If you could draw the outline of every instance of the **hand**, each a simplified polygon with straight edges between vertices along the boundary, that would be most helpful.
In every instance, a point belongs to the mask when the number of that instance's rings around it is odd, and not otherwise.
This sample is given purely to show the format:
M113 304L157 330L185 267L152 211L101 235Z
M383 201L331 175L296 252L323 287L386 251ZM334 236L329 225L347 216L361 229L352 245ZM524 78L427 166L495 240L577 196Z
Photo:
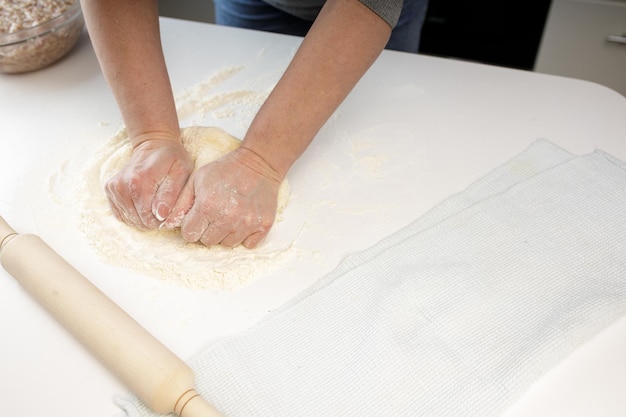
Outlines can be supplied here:
M180 227L183 238L190 242L200 242L207 246L218 244L228 247L234 247L241 244L248 248L253 248L265 238L274 222L277 206L277 199L281 178L258 154L244 147L240 147L218 160L201 167L191 176L169 218L163 223L163 227L169 228Z
M193 169L193 162L181 143L175 140L161 139L151 139L143 142L134 149L131 159L126 166L106 183L105 190L112 210L117 218L132 226L142 229L149 229L158 227L164 219L168 217L178 197Z

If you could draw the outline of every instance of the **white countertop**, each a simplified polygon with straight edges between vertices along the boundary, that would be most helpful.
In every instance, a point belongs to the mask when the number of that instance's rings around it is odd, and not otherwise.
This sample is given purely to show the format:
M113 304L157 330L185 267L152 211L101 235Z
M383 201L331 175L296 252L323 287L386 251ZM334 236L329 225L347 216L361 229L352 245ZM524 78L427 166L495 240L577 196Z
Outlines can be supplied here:
M182 358L188 358L210 341L243 330L334 268L346 254L366 248L418 217L428 209L518 153L538 138L545 138L574 153L586 153L600 148L626 161L626 98L606 88L587 82L477 64L385 51L289 173L294 200L285 213L285 222L298 223L305 212L310 226L294 243L312 257L292 260L279 270L232 292L191 290L104 263L84 241L73 217L65 216L61 207L43 205L49 189L43 168L61 164L74 148L92 150L118 130L122 121L85 35L76 49L58 64L32 74L0 76L0 126L2 163L0 167L0 214L20 233L36 233ZM5 271L0 269L0 393L3 416L109 417L119 413L111 398L127 390L30 299ZM299 38L168 19L162 19L163 42L174 89L177 93L229 68L242 67L238 73L220 86L223 91L266 87L276 80L299 45ZM507 413L507 417L586 416L623 417L626 409L626 321L625 317L578 350L533 386L526 396ZM248 116L214 117L205 119L241 137Z

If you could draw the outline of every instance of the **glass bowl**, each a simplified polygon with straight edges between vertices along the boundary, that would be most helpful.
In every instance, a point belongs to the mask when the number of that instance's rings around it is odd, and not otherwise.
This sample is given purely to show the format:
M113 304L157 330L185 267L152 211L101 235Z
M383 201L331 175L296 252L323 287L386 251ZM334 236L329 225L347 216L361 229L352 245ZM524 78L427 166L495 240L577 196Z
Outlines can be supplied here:
M47 66L58 60L69 52L81 36L84 26L84 21L79 1L76 1L61 13L35 26L18 30L13 32L0 32L0 73L21 73L36 70Z

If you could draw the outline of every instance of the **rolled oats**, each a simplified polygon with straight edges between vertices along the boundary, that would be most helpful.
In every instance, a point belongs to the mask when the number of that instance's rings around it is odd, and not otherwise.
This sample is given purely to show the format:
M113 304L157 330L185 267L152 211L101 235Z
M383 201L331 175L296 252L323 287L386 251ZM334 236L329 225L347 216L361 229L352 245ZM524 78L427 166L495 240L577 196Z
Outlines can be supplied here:
M74 45L82 32L84 23L77 0L0 0L0 72L10 73L25 72L41 68L50 64L65 55ZM46 22L58 17L58 24L46 26ZM66 12L72 15L65 18L61 16ZM76 9L76 13L70 13L71 9Z

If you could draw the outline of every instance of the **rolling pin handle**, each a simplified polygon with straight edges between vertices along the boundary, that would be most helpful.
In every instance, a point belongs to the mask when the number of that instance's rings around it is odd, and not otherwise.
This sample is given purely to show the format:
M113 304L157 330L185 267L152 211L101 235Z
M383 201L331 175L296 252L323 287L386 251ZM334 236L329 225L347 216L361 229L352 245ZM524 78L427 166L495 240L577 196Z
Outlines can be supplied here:
M218 411L198 394L195 389L192 389L182 395L180 400L177 404L174 411L177 414L181 417L224 417ZM181 409L175 409L179 407Z
M14 237L18 235L16 231L12 229L4 219L0 215L0 250L2 250L7 242L11 240Z
M182 417L224 417L202 398L193 388L194 377L191 368L157 340L78 271L62 258L38 236L27 234L18 235L0 215L0 263L22 286L32 296L62 324L89 350L97 357L153 411L163 414L174 411ZM39 260L36 264L30 260L33 256Z

